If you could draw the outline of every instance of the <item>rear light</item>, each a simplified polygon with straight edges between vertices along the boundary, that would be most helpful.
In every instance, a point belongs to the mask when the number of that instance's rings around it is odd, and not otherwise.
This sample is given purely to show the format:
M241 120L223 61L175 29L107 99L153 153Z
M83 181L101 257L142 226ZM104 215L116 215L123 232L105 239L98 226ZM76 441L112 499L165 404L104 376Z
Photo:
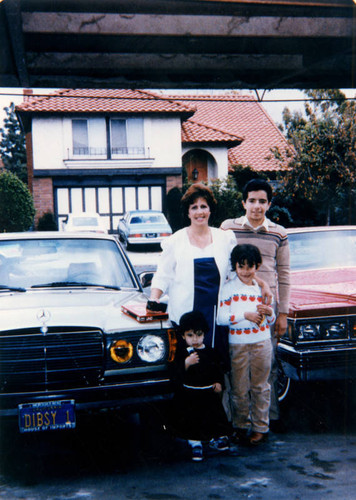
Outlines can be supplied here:
M138 233L134 234L130 234L129 237L132 238L139 238L143 237L143 235Z
M170 233L161 233L158 235L162 237L165 236L169 236L172 234Z

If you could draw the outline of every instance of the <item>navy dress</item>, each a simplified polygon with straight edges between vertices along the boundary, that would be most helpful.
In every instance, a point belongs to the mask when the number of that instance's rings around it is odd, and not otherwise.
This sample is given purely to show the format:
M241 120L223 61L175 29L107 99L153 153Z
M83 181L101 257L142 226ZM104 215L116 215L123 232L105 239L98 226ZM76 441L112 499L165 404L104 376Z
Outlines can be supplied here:
M212 257L194 258L194 304L193 309L202 312L209 325L209 331L204 337L204 344L215 349L220 359L223 371L228 372L230 369L230 363L228 345L228 327L216 325L216 321L218 298L220 282L220 274L214 258Z

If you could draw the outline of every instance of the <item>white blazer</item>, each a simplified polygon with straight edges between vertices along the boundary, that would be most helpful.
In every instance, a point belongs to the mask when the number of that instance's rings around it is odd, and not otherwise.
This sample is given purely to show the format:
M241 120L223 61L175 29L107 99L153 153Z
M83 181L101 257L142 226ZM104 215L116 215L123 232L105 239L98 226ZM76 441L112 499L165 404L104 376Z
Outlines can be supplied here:
M170 319L178 324L181 317L184 313L189 312L193 309L194 299L194 248L190 243L186 227L164 240L161 245L163 250L158 262L158 267L152 282L152 288L158 288L169 296L168 311ZM230 256L232 248L236 245L236 239L234 233L229 230L222 230L217 228L211 227L212 239L212 255L214 258L220 274L220 289L225 281L230 269Z

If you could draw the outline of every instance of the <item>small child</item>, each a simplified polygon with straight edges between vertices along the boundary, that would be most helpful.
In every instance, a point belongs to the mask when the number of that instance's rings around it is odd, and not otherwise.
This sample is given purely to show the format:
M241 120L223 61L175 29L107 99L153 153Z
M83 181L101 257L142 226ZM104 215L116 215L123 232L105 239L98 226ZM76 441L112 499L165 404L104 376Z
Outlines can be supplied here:
M210 446L219 451L227 450L229 446L228 435L231 429L222 405L221 396L224 377L214 350L204 345L204 335L210 330L203 314L198 311L193 311L185 314L180 318L179 329L183 339L183 343L177 351L175 359L170 366L171 370L171 377L175 390L173 414L177 433L181 438L187 439L192 451L192 460L200 462L203 458L203 450L202 441L210 441Z
M267 438L269 429L269 412L271 387L268 381L271 367L272 353L270 326L275 320L275 315L272 308L263 304L261 290L255 280L255 274L262 262L261 253L256 246L249 244L242 244L234 247L231 254L231 266L236 275L224 285L221 292L218 319L219 324L229 325L229 345L231 364L231 391L230 395L233 427L235 431L234 436L237 441L248 440L250 444L257 445Z

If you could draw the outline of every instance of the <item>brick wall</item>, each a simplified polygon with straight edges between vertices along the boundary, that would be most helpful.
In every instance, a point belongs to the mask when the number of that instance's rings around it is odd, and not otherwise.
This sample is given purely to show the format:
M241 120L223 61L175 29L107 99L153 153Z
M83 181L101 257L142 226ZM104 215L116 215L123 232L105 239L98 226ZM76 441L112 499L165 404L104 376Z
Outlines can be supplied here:
M26 150L27 173L28 175L28 186L31 193L33 192L33 155L32 138L32 134L31 132L27 132L25 136Z
M33 194L35 209L36 209L35 224L37 226L38 221L41 216L46 212L50 212L54 213L53 187L52 180L51 178L43 178L39 179L33 178Z
M182 188L182 176L180 175L176 176L172 175L166 177L166 193L168 193L172 188L176 187L180 189Z

